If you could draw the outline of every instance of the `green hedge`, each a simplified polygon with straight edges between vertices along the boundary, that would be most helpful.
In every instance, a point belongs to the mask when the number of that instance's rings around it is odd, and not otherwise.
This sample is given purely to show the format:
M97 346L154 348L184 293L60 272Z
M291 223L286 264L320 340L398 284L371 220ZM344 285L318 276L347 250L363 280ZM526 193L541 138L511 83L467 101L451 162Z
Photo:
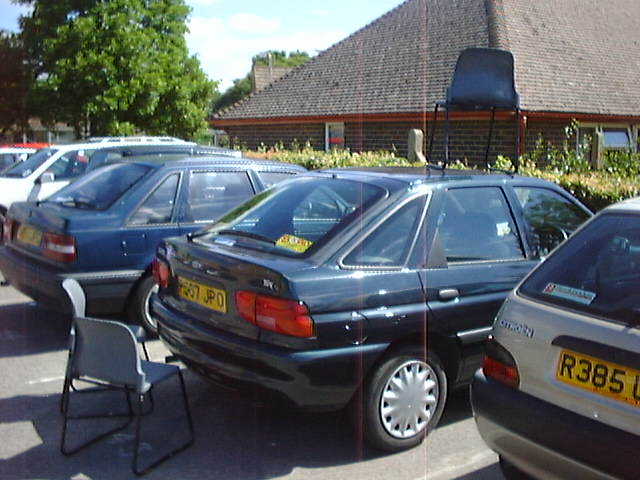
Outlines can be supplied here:
M578 162L569 154L565 155L560 152L546 168L538 168L534 160L536 154L524 158L521 163L520 172L525 175L543 178L556 183L571 193L591 209L596 211L618 201L640 195L640 181L636 172L640 171L640 156L620 154L607 158L604 170L595 171L583 162ZM411 166L418 167L423 165L409 162L406 158L400 157L392 152L375 152L353 153L346 151L320 152L307 147L287 149L281 148L244 152L247 157L269 159L302 165L309 170L344 167L401 166ZM495 166L505 169L512 169L509 159L499 158ZM451 168L470 168L465 164L457 161Z

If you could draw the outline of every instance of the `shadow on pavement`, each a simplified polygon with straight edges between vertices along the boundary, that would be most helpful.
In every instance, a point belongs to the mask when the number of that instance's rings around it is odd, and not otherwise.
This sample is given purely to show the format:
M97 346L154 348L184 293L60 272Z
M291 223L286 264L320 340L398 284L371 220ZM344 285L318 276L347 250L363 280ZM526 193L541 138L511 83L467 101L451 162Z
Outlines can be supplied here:
M504 480L501 470L498 464L499 463L495 463L470 473L457 477L452 480Z
M469 388L465 386L465 388L451 392L447 401L444 412L439 424L440 427L448 425L465 420L472 417L472 411L470 401Z
M67 348L67 341L70 324L69 317L64 315L39 308L35 303L18 303L0 306L0 357L28 355Z
M196 444L159 467L144 478L221 479L265 479L286 475L297 467L312 468L347 464L379 457L379 453L368 450L354 434L347 417L342 413L305 414L281 408L268 408L220 391L187 372L187 387L196 430ZM0 479L44 478L51 479L70 478L81 473L93 479L135 478L129 469L131 460L130 447L133 436L132 427L71 457L64 457L59 452L62 418L59 412L59 395L42 396L22 396L0 400L0 420L4 423L31 421L43 443L0 462ZM160 454L174 442L181 441L184 426L178 385L169 380L159 386L154 395L156 407L154 414L145 418L143 434L145 454ZM110 425L73 425L72 442L80 436L107 430ZM73 409L90 402L94 394L75 395ZM107 403L116 409L114 396ZM118 406L125 405L121 397Z

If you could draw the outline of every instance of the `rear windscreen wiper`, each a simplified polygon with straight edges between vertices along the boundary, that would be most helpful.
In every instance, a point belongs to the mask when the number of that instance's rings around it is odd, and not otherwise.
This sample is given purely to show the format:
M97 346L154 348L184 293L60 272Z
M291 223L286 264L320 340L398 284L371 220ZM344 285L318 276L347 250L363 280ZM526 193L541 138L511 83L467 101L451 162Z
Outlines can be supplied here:
M263 235L245 231L241 230L223 229L215 233L222 235L233 235L238 236L245 237L261 241L275 245L276 241L270 238Z

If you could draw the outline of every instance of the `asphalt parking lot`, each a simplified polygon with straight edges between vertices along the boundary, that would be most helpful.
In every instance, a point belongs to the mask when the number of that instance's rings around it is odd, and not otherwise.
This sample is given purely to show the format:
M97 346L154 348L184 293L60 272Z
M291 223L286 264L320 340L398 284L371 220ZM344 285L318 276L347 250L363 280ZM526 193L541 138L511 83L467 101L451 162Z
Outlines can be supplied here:
M451 397L441 424L422 446L402 453L386 455L367 448L352 428L346 415L341 413L323 414L305 414L264 404L260 399L249 399L222 391L188 372L185 377L196 430L195 445L154 470L144 478L199 479L205 478L261 480L275 478L298 479L396 479L405 480L435 479L481 480L501 479L495 456L482 442L475 428L466 392L458 392ZM0 287L0 369L3 373L0 386L0 479L98 479L135 478L130 470L132 430L126 430L71 457L63 457L58 450L62 425L59 402L66 359L66 344L69 325L67 318L41 309L10 287ZM178 385L170 381L160 385L155 396L156 408L143 427L143 453L152 455L168 447L171 440L179 441L183 432ZM73 427L72 440L98 431L105 425L92 422L79 428ZM163 360L167 352L159 341L154 341L149 344L152 360ZM75 398L71 408L85 408L92 394ZM116 408L119 398L100 393L102 402Z

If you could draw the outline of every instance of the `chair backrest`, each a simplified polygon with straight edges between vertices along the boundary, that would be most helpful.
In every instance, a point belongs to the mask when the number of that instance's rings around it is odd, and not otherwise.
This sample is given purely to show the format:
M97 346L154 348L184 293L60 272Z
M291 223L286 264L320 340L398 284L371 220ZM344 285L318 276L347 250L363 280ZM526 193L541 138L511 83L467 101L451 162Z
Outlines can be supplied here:
M75 317L74 321L76 333L72 369L71 373L74 378L88 377L105 382L128 386L140 390L145 382L145 376L142 370L140 357L136 341L130 329L125 325L119 322L83 317Z
M519 98L515 85L514 56L508 51L489 48L470 48L462 51L459 56L455 69L451 84L447 92L447 101L449 105L472 109L489 109L493 107L497 108L514 110L519 108Z
M74 317L84 317L86 313L86 298L83 289L76 279L68 278L62 282L62 286L69 296L73 309Z

